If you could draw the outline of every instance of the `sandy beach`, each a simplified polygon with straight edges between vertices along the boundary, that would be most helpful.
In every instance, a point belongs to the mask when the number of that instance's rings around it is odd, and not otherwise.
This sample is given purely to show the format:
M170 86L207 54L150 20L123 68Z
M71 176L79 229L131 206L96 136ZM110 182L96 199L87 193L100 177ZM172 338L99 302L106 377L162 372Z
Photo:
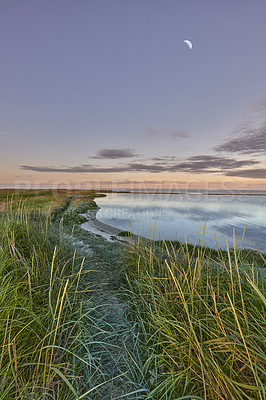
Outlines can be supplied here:
M130 241L134 240L134 241L138 239L138 236L133 234L132 237L122 237L117 235L122 232L124 231L122 230L114 227L110 225L105 224L96 219L96 215L100 207L98 207L92 210L88 210L87 213L81 214L83 216L88 220L82 224L81 223L81 228L90 232L96 235L99 235L103 237L108 241L112 241L116 240L123 241Z

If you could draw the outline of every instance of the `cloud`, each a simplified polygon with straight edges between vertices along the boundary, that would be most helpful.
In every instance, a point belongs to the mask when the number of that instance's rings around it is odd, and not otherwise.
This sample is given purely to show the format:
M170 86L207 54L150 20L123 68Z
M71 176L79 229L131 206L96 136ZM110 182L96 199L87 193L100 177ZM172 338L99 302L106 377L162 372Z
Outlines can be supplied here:
M6 132L2 130L0 130L0 135L7 135L7 132Z
M154 163L154 162L158 165L170 165L172 163L176 163L177 159L176 157L172 156L162 156L160 157L153 157L148 160L150 162ZM147 160L144 160L144 162L147 162Z
M266 169L260 168L256 168L258 169L246 169L230 171L226 172L226 176L236 177L240 177L254 179L266 179Z
M103 149L99 150L96 156L91 157L91 158L102 159L114 159L127 158L131 158L137 156L137 153L132 149Z
M207 173L220 172L231 169L239 168L250 165L258 164L258 161L254 160L240 160L233 158L229 158L225 157L204 155L197 156L192 156L188 158L183 162L180 163L176 166L180 169L185 170L192 173ZM172 167L173 169L176 167Z
M90 165L84 164L79 166L65 167L55 167L35 166L21 165L20 169L25 170L39 172L49 172L70 173L96 173L117 172L125 172L125 167L97 167Z
M43 166L36 166L22 165L21 169L29 171L42 172L79 173L101 173L134 172L142 172L144 171L152 173L171 172L181 172L198 174L203 173L225 173L229 170L236 169L257 164L259 162L255 160L239 160L232 158L213 156L202 155L200 156L195 156L187 158L184 162L173 162L173 159L156 162L151 162L150 158L145 162L135 162L122 165L107 167L94 166L89 164L85 164L78 166L72 166L68 167L64 166L59 167Z
M228 140L224 143L215 147L214 150L218 152L236 153L243 154L259 154L257 155L265 154L266 150L266 98L265 94L259 98L254 105L246 120L240 123L232 133L232 138Z
M135 172L145 171L153 173L158 172L164 172L168 171L168 169L167 165L163 165L160 163L147 164L141 163L130 163L132 164L128 164L127 169L128 167L128 172L132 171Z
M186 131L182 130L177 130L170 132L161 132L161 131L150 128L145 131L145 133L146 135L154 138L156 137L160 137L167 138L172 140L176 140L182 138L189 138L189 135Z
M252 128L248 129L247 126L243 127L244 136L232 139L221 145L216 146L215 149L218 152L240 153L243 154L265 154L266 150L266 124L255 130Z

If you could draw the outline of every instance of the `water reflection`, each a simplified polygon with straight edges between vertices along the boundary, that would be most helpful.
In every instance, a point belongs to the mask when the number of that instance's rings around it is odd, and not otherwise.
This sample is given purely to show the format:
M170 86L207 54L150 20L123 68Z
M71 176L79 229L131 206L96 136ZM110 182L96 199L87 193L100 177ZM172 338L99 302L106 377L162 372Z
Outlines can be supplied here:
M97 203L101 208L96 217L101 221L124 230L130 229L134 232L157 239L184 240L185 235L190 243L194 243L199 229L206 219L206 233L204 241L206 245L215 244L214 230L221 248L226 246L225 235L230 246L233 246L233 229L235 229L237 245L240 245L243 231L247 225L244 246L250 248L256 248L266 252L266 196L253 196L203 195L179 194L165 195L159 194L113 193L104 198L98 198Z

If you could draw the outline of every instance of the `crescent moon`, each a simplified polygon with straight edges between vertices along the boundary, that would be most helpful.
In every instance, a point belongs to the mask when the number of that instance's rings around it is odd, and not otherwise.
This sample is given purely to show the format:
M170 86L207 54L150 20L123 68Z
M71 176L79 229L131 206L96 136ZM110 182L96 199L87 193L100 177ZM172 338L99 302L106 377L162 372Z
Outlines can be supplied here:
M192 45L191 41L187 40L184 40L184 43L186 43L190 49L191 50L192 49Z

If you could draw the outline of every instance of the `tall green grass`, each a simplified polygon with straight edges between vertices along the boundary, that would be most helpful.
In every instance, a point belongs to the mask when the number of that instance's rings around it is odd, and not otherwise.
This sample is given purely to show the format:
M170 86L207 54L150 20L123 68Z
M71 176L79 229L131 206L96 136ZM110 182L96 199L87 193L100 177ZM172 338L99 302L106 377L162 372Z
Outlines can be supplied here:
M82 377L86 362L79 357L80 342L82 338L84 297L89 287L85 288L82 284L81 277L84 272L84 260L77 258L73 249L64 238L59 229L50 223L49 216L35 211L28 211L21 209L15 212L11 209L6 213L1 215L0 222L0 399L78 399L78 393L86 393L86 384Z
M129 301L133 308L133 316L136 316L140 333L139 339L142 351L143 372L149 389L146 399L163 400L200 399L223 400L266 399L266 326L265 269L246 264L242 259L242 250L227 251L226 256L222 251L214 252L202 247L189 248L187 243L176 248L169 243L162 242L161 246L153 243L140 243L129 246L125 268L129 289Z
M0 213L0 400L18 399L67 400L75 399L106 400L123 398L132 399L143 399L147 391L143 386L142 374L138 371L138 355L135 350L133 337L135 328L125 318L125 304L117 298L122 277L121 271L124 249L121 244L106 243L102 238L97 238L89 234L80 235L82 231L78 226L74 227L69 223L64 226L64 218L60 222L51 222L51 214L32 208L28 209L23 201L19 206L11 202L4 208L8 211Z
M51 222L50 214L24 208L24 203L16 204L0 215L0 399L41 399L72 400L151 399L155 400L208 399L221 400L266 399L266 360L265 349L266 341L265 256L235 249L225 252L195 246L150 242L133 244L109 243L84 231L78 226L72 226L70 221ZM72 207L71 214L80 212L80 203Z

